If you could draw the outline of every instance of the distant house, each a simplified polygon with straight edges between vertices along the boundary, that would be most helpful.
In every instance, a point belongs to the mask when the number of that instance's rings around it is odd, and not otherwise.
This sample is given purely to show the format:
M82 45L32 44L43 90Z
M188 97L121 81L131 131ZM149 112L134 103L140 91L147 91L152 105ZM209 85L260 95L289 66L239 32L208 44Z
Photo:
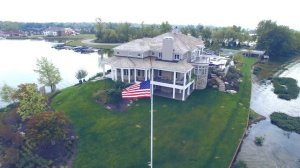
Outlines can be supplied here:
M67 28L55 27L50 27L48 28L43 31L43 35L46 36L60 36L71 35L75 35L77 34L76 31L71 28Z
M43 35L46 36L61 36L65 35L65 33L64 28L58 27L50 27L48 28L43 31Z
M0 37L5 37L3 38L12 37L26 37L27 35L24 31L18 30L10 30L8 31L1 31L0 33Z
M5 31L1 31L0 29L0 37L5 38L9 37L9 36Z
M65 28L64 30L64 34L67 35L76 35L77 34L76 31L71 28Z
M204 52L204 44L202 40L194 37L182 34L177 31L173 31L151 38L137 39L114 48L114 56L109 58L103 62L99 61L99 66L101 66L105 72L105 65L109 65L111 68L106 76L107 77L115 81L120 81L128 83L138 83L145 80L153 79L152 83L154 88L154 94L160 96L184 101L196 89L205 89L207 85L208 75L208 71L212 56Z

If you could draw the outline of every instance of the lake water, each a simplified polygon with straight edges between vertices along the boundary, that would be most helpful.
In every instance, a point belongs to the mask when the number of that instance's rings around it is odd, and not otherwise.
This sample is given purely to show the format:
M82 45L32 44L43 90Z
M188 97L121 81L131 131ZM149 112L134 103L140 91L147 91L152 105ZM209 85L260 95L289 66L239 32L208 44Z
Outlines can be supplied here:
M275 167L284 168L300 168L300 134L288 132L283 130L272 124L271 124L269 116L272 113L276 111L280 111L292 116L300 116L300 96L295 100L288 101L280 99L273 93L273 87L270 81L264 83L253 82L252 87L251 101L250 105L252 109L263 116L267 117L267 119L251 126L248 131L249 134L247 136L244 140L241 150L236 160L241 160L245 162L249 168L271 168ZM300 78L300 64L296 64L280 75L282 77L291 77L297 80L299 86ZM263 146L255 146L254 141L255 137L261 137L261 136L265 138Z
M77 53L71 50L58 50L51 48L54 43L50 42L43 41L23 40L0 40L0 87L5 83L11 86L15 87L22 83L38 83L37 79L38 75L33 71L36 67L36 60L41 57L46 57L58 68L63 79L57 86L57 88L64 88L68 86L73 85L79 81L75 78L75 73L80 69L85 69L88 73L87 79L92 76L101 71L102 69L98 67L98 53L84 54ZM6 105L2 102L0 102L0 107Z

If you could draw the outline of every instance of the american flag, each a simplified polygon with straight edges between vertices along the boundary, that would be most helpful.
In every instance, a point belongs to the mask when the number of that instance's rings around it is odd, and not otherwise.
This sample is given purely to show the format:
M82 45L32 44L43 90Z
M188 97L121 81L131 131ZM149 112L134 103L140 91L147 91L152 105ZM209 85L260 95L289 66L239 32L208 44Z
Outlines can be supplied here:
M122 98L132 99L136 98L140 98L151 97L150 82L150 80L146 80L148 81L144 81L138 84L135 84L126 88L122 91Z

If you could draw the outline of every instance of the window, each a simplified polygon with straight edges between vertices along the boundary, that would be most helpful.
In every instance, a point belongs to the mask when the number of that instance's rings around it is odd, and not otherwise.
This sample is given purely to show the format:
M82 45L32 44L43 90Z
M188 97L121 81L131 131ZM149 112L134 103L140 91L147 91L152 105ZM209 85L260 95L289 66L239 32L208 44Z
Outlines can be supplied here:
M126 69L124 69L124 75L128 75L128 70Z
M153 55L156 53L152 52L152 56Z
M162 76L162 71L160 69L158 72L158 76L162 77L160 76Z
M141 70L137 70L137 76L141 76L140 71Z
M175 57L174 59L176 60L179 60L180 56L179 58L179 54L175 54L174 58Z
M162 59L162 53L160 51L158 58L161 59Z
M141 54L139 53L136 55L141 56Z
M119 55L119 52L116 53Z

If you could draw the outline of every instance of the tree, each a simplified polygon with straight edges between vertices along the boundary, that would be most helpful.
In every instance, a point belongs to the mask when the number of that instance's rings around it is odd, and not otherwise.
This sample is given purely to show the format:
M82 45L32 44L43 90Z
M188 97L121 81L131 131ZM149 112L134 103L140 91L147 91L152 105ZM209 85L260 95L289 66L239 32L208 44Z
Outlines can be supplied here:
M285 26L278 25L270 20L264 20L259 23L256 31L257 35L257 43L256 48L260 50L266 50L266 54L270 55L270 58L283 57L293 56L294 55L300 51L299 39L295 38L295 37L299 36L299 32L289 29L289 27Z
M168 21L164 22L163 21L161 25L160 26L160 33L164 33L168 32L172 30L172 26L168 23Z
M31 117L33 115L40 112L45 111L47 103L46 105L46 102L45 97L38 91L37 86L38 85L30 83L28 84L22 84L18 86L18 89L13 97L19 101L19 106L17 111L20 115L22 119L23 120L24 120Z
M96 33L96 39L97 37L96 41L101 42L102 42L102 40L104 33L105 29L105 25L102 21L101 18L97 18L96 21L96 29L95 27L96 31L95 29Z
M64 140L67 138L68 128L68 121L64 114L61 112L43 112L37 114L30 118L26 125L27 129L27 132L26 137L27 137L29 141L33 142L37 145L50 145L48 144L54 145L56 142Z
M38 79L39 83L43 84L46 86L50 86L51 90L51 92L54 92L56 89L56 84L58 84L62 79L59 72L58 68L56 68L46 57L42 57L39 59L37 59L37 65L36 63L37 69L33 71L37 72L39 74L39 78Z
M5 102L10 103L15 102L14 96L12 95L14 95L16 91L17 90L11 87L6 84L4 84L1 89L0 94L1 99Z
M86 77L88 75L87 71L86 71L82 69L80 70L78 70L75 76L79 81L79 83L82 83L82 79Z

